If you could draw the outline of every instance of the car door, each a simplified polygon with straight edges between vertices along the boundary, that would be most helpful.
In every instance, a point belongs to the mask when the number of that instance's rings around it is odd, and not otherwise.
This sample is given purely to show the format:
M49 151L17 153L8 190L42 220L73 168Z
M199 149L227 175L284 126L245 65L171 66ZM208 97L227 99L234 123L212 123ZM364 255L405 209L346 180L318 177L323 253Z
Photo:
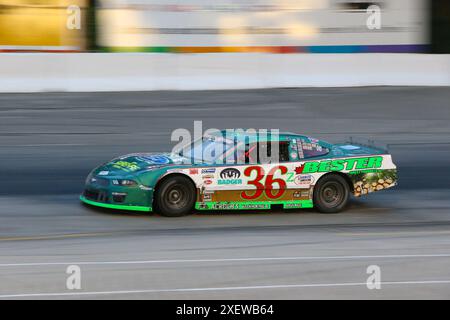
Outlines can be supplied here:
M249 145L246 154L246 161L251 162L249 165L244 166L241 170L243 178L241 197L242 201L257 201L255 202L278 201L283 200L287 187L287 181L290 169L292 166L291 162L297 159L297 152L293 153L293 146L290 140L277 141L277 146L276 150L272 150L272 144L268 143L260 142L253 145ZM278 152L278 157L273 157L273 152ZM253 150L253 155L248 153Z

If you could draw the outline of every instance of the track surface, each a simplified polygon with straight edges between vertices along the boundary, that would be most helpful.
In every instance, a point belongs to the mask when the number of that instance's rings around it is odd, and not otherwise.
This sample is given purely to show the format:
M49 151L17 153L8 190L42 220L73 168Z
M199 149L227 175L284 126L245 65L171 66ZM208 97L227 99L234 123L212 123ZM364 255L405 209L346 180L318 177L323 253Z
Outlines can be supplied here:
M290 298L450 298L450 88L388 88L380 87L344 89L293 89L230 91L73 94L10 94L0 95L0 260L0 298L252 298L257 299ZM92 209L80 205L77 198L83 187L83 180L91 168L118 155L138 151L167 151L171 149L170 134L176 128L193 129L193 120L203 120L204 128L278 128L284 131L302 132L333 142L343 141L349 136L374 139L390 144L391 152L400 170L400 184L398 188L353 201L347 211L338 215L320 215L311 210L262 213L247 212L207 213L176 219L167 219L155 215L133 214ZM82 272L82 291L66 290L66 267L71 264L80 265ZM366 268L374 264L381 267L382 290L368 290Z

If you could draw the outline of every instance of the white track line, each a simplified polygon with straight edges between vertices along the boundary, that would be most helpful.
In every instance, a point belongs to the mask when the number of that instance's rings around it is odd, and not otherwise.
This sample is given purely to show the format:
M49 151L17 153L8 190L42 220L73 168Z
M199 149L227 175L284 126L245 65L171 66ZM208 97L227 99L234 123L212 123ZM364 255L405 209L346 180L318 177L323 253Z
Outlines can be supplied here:
M40 293L18 294L12 294L0 295L0 299L13 298L53 297L76 296L103 295L134 294L155 293L199 292L210 291L230 291L249 290L272 289L306 288L340 287L367 286L366 282L360 282L358 283L338 283L316 284L304 284L282 285L243 286L237 287L223 287L189 288L161 289L135 290L109 291L85 292L74 292L52 293ZM403 281L381 282L381 286L392 285L421 285L444 284L450 284L450 280L434 280L432 281Z
M273 261L288 261L311 260L352 260L375 259L397 259L420 258L449 258L450 254L411 254L409 255L372 255L350 256L315 256L293 257L264 257L242 258L230 258L208 259L190 259L168 260L157 260L113 261L100 261L58 262L14 263L8 263L0 264L0 267L16 267L39 266L79 265L118 265L151 264L157 264L192 263L228 262L250 262Z

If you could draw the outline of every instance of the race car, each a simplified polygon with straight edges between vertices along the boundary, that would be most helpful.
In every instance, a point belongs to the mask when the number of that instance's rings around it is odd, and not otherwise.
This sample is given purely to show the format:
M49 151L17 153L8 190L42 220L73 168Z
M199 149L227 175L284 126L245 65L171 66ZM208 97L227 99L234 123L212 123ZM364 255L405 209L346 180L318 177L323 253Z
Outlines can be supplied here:
M344 209L351 194L357 197L373 192L387 189L397 185L397 169L387 151L381 148L351 142L347 143L333 144L303 135L291 133L281 133L274 136L236 133L230 136L229 132L220 131L216 134L206 135L182 148L180 152L162 153L141 153L124 155L102 165L92 171L87 177L85 189L80 198L86 204L100 207L124 210L143 211L155 211L164 216L177 217L189 214L199 210L251 210L277 208L315 208L322 213L336 213Z

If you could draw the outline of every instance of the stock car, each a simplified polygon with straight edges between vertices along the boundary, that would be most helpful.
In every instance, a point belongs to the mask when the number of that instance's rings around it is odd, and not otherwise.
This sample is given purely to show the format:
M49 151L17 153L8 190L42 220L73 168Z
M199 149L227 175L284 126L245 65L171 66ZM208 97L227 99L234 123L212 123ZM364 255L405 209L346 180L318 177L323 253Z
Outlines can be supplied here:
M276 137L237 133L224 137L224 131L203 137L183 148L180 152L162 153L138 153L121 156L94 169L87 177L84 191L80 197L81 201L89 205L122 210L147 211L155 211L164 216L175 217L186 215L199 210L248 210L279 208L315 208L322 213L336 213L344 209L351 194L358 197L377 191L388 189L397 184L397 168L386 150L373 146L353 142L333 144L306 136L292 133L280 133ZM207 150L221 150L218 152L203 152Z

